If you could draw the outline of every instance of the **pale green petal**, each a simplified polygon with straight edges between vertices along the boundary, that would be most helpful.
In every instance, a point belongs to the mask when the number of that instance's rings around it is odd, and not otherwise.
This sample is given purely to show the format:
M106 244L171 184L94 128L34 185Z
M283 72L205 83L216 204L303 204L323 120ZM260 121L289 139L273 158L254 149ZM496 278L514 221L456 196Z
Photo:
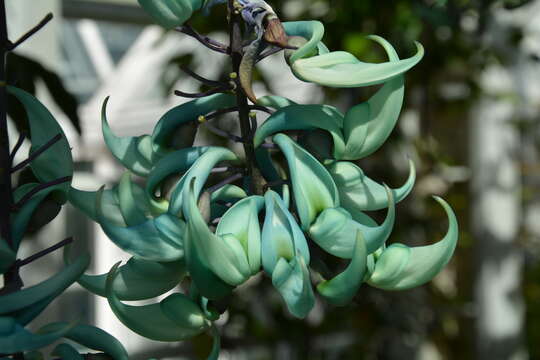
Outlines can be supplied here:
M310 280L309 270L300 252L290 261L280 257L272 274L272 281L273 285L280 293L287 305L287 307L291 314L299 318L305 318L314 306L315 300Z
M19 291L0 296L0 315L7 314L29 307L51 296L57 296L78 279L81 274L85 271L88 266L90 259L89 254L84 254L76 259L73 263L67 266L61 271L44 281L34 286L26 287Z
M30 127L30 133L31 145L30 154L37 150L60 133L61 139L51 146L38 157L33 160L30 164L33 173L42 183L73 175L73 163L70 146L62 129L58 123L46 107L32 95L25 91L15 87L8 86L7 91L21 102L25 109L28 119ZM71 181L60 184L60 188L64 194L67 194Z
M127 226L133 226L145 222L147 219L145 214L136 204L140 201L136 197L133 190L134 186L131 180L131 175L129 172L125 172L122 177L118 187L118 191L119 205L121 213Z
M404 94L404 77L401 75L394 78L385 83L367 102L358 105L350 109L345 116L343 131L346 144L346 150L343 159L354 160L368 156L378 149L387 139L395 126L399 116L403 102ZM371 36L370 38L381 44L385 49L391 62L399 61L398 56L393 47L385 40L377 36Z
M310 255L308 246L304 235L294 218L287 209L279 195L272 190L268 190L265 194L266 213L261 237L262 257L262 265L267 274L272 275L275 267L279 259L283 258L288 262L294 258L296 253L300 253L307 264L310 262Z
M362 234L362 240L365 244L367 254L374 252L383 245L389 237L393 228L395 217L395 209L392 194L389 188L386 187L389 205L386 217L383 223L379 226L365 225L361 222L357 222L348 211L342 208L335 208L327 209L320 214L316 221L310 228L309 233L312 239L322 248L327 252L337 257L349 259L354 255L354 248L357 241L356 236L358 232Z
M251 274L255 274L260 270L261 262L261 232L258 215L264 205L264 198L260 196L251 196L238 202L225 213L221 219L216 230L216 235L223 236L227 234L231 234L240 242L244 252L247 256L248 262L251 270Z
M186 123L192 121L197 121L198 117L219 109L234 106L236 105L236 96L229 94L217 94L215 95L207 96L199 99L193 100L175 107L162 116L154 128L152 135L152 140L156 150L160 148L170 149L174 138L177 128Z
M278 134L273 137L273 141L279 146L286 158L289 168L295 202L303 230L309 229L309 227L323 209L339 206L339 197L336 185L327 170L314 157L284 134Z
M239 200L247 197L246 192L241 188L235 185L228 184L215 191L211 194L211 219L215 219L222 216L229 208L222 203L233 203L233 204Z
M167 29L171 29L175 27L180 26L192 16L194 12L201 9L205 1L201 0L138 0L139 3L143 8L153 19L157 23Z
M322 282L316 287L320 295L330 303L335 305L342 306L348 304L358 291L363 281L366 272L367 258L367 254L366 245L360 231L357 232L355 236L356 239L352 254L352 260L344 271L333 278Z
M195 196L194 189L196 179L192 179L190 186L186 190L184 207L183 211L186 218L187 226L187 236L190 242L197 250L205 264L219 277L225 282L233 286L243 283L250 275L250 271L247 256L242 247L240 240L231 235L221 236L217 236L211 232L201 215L197 205L197 200Z
M108 123L107 116L107 107L109 96L104 101L101 114L102 120L102 129L103 137L108 149L119 162L125 167L134 173L140 176L147 176L152 168L152 151L151 140L148 134L137 137L117 137L112 131Z
M116 296L113 290L113 285L119 263L110 271L107 281L107 297L110 307L121 322L131 330L140 335L153 340L170 342L184 340L197 335L204 331L209 325L202 312L198 306L186 297L180 294L173 294L166 298L160 303L138 306L128 305L121 302Z
M327 168L339 190L339 194L341 206L346 209L351 211L356 210L363 211L378 210L389 207L387 194L384 186L374 181L365 175L363 171L358 166L351 162L335 162L327 166ZM396 203L402 201L410 192L413 188L416 177L415 167L413 162L409 160L409 175L407 181L400 187L396 189L392 189L394 199Z
M191 147L172 152L165 156L157 162L148 177L145 188L147 197L149 198L154 208L158 209L162 207L166 209L169 205L169 200L161 198L159 199L154 196L160 184L167 180L170 176L183 174L185 172L207 151L218 148L206 147ZM178 180L180 181L174 186L178 186L182 180Z
M113 290L119 299L129 301L148 299L161 295L177 286L182 280L186 272L186 268L184 260L172 262L155 262L133 257L128 260L126 264L119 267L118 274L113 284ZM89 291L100 296L106 297L106 281L108 273L97 275L84 274L76 281ZM64 254L64 260L69 263L69 247L66 247Z
M318 21L296 21L292 22L283 22L283 24L285 31L288 36L299 36L304 38L309 41L297 50L293 52L289 60L289 63L293 63L302 58L308 56L312 56L317 54L321 40L324 35L324 27L322 23Z
M449 223L448 231L443 239L434 244L416 247L410 247L398 243L394 244L383 250L376 260L374 269L368 282L372 286L387 290L403 290L422 285L429 281L441 271L451 258L456 247L458 236L458 227L457 220L450 206L442 199L438 197L434 197L444 208L448 217Z
M400 61L380 63L366 63L359 60L352 54L342 51L337 51L308 58L299 59L293 62L291 66L293 73L301 80L331 87L359 87L380 84L404 73L418 63L422 58L424 54L423 46L416 41L417 52L414 56Z
M276 110L292 105L296 105L297 103L287 98L281 96L275 95L266 95L268 96L264 96L257 99L257 105L265 106Z
M185 228L185 223L176 217L168 214L163 214L153 219L149 219L142 223L134 226L126 227L119 226L112 223L103 216L101 205L101 189L97 197L97 219L104 232L111 240L114 243L123 250L131 254L150 261L173 261L181 259L184 254L182 239L183 239Z
M98 220L96 208L96 203L98 191L84 191L71 187L68 195L68 199L71 204L91 219L97 222ZM119 200L116 187L112 189L105 189L102 193L101 204L103 216L110 222L118 226L127 226L120 211Z
M239 159L234 152L226 148L218 147L210 147L197 159L185 174L184 174L175 187L174 191L172 192L168 211L171 214L179 215L181 213L183 204L183 194L190 184L192 179L195 179L194 186L194 195L197 199L212 169L219 163L223 161L229 161L235 163L239 163Z
M279 132L290 130L305 130L322 129L329 132L334 142L334 157L340 159L345 151L345 145L341 129L343 125L343 115L334 107L326 105L291 105L280 110L270 116L259 128L256 132L254 139L254 146L258 147L264 142L265 138Z

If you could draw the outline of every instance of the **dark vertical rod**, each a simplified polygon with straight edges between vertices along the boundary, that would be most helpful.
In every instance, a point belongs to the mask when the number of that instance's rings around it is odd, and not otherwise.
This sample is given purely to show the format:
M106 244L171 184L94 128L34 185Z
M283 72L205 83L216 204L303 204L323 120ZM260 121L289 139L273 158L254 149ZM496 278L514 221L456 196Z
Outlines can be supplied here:
M249 193L255 192L253 180L255 162L255 153L253 143L253 133L250 125L248 100L244 93L239 89L236 90L238 112L241 131L247 166L247 175L250 179L249 188ZM234 0L228 0L229 20L230 48L230 56L232 61L233 71L239 75L239 70L242 59L242 47L241 14L235 13Z
M6 80L6 73L5 69L6 61L6 49L8 42L7 25L6 21L5 0L0 0L0 45L1 49L0 64L0 236L12 247L12 242L10 226L10 212L13 201L12 193L11 174L11 168L12 162L9 150L9 141L7 127L7 103Z

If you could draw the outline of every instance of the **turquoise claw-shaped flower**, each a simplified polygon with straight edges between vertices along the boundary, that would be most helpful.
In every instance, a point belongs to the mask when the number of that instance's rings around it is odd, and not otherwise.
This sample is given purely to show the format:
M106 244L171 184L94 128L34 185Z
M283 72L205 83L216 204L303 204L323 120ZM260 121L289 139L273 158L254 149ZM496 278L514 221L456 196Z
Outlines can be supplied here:
M310 226L319 214L327 208L333 208L339 205L339 199L338 190L331 176L322 164L310 154L287 136L283 134L278 134L273 137L273 141L277 144L282 151L287 161L296 205L303 230L308 230Z
M434 244L416 247L409 247L403 244L396 243L373 254L368 261L368 270L370 274L368 281L369 284L375 287L387 290L404 290L419 286L429 281L435 276L444 268L451 258L456 247L458 236L458 224L454 213L449 205L442 199L436 196L433 198L443 206L448 218L449 223L448 230L443 239Z
M349 211L367 211L384 209L389 207L388 197L384 186L374 181L364 174L363 170L351 162L341 161L332 163L327 166L328 173L330 173L339 191L340 203L342 207ZM409 176L405 183L400 187L396 189L392 189L394 201L397 203L401 201L411 192L415 182L416 175L414 163L409 159Z
M328 52L320 50L320 41L324 33L324 27L319 21L303 21L299 22L283 23L287 35L294 37L302 37L308 41L297 50L289 54L288 61L292 71L295 76L304 81L316 83L324 86L345 88L350 87L359 87L380 84L404 73L418 63L424 55L424 50L421 44L416 41L417 53L413 56L403 60L386 62L378 64L362 62L353 55L343 51Z
M193 13L201 9L207 0L138 0L139 3L148 14L153 18L155 22L167 29L171 29L181 25L191 17Z
M310 226L309 233L310 237L322 248L327 252L338 257L348 259L353 257L357 239L357 233L361 234L368 255L381 247L389 237L393 228L395 217L395 210L392 192L387 186L386 190L389 204L386 217L383 223L379 226L372 220L364 214L356 212L350 213L342 208L332 208L324 210L318 217L314 224Z
M314 305L314 295L310 280L308 265L310 261L310 255L306 240L303 233L293 217L288 210L278 194L269 189L265 195L266 213L262 233L262 264L266 273L272 277L272 283L281 294L290 312L296 317L303 318L307 315Z

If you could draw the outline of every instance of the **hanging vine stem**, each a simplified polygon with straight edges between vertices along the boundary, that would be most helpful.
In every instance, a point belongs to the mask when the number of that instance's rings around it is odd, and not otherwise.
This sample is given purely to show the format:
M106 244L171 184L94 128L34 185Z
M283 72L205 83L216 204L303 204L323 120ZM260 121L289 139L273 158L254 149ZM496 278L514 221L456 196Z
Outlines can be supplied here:
M194 38L202 44L211 50L225 54L230 54L231 50L230 47L215 40L210 38L210 37L199 34L193 27L186 22L184 25L176 28L175 30L190 36Z
M257 193L259 189L255 186L254 177L259 172L256 170L255 151L253 143L253 134L250 123L249 114L250 111L247 98L242 91L236 91L238 114L240 125L243 147L244 147L247 169L246 175L249 177L248 188L248 193L252 194ZM230 41L230 55L232 62L234 73L239 74L243 53L243 42L241 29L242 25L241 15L235 9L234 0L228 0L229 31Z

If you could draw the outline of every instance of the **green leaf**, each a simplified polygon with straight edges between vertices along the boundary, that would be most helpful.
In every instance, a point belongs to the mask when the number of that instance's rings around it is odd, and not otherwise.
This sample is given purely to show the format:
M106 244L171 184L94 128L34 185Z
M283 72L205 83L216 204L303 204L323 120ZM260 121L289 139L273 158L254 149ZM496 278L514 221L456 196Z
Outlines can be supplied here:
M0 238L0 274L4 274L6 272L16 259L16 253L9 247L7 243L4 239Z
M261 233L258 215L264 205L264 198L260 196L250 196L238 202L225 213L218 224L216 231L217 236L231 235L241 243L244 252L247 256L248 263L252 274L259 272L261 264Z
M192 16L194 12L200 10L206 0L165 0L167 1L159 0L138 0L140 5L153 19L157 23L167 29L171 29L175 27L180 26Z
M352 260L344 271L333 278L322 282L317 287L318 293L330 303L339 306L343 306L349 303L358 291L363 281L366 272L367 258L367 251L365 242L360 231L357 231L355 237L355 244L351 256Z
M363 171L358 166L351 162L342 161L332 163L326 167L331 175L339 191L339 195L341 206L349 211L363 211L378 210L389 207L388 197L384 186L377 183L365 175ZM413 162L409 160L409 175L407 181L400 187L396 189L392 189L393 197L396 203L402 201L410 192L414 185L416 177L415 167Z
M376 151L387 139L395 126L399 116L403 102L404 94L404 76L400 75L388 81L366 102L358 105L350 109L345 116L343 130L346 143L345 155L342 159L353 160L359 159L369 155ZM399 57L392 46L388 42L382 38L377 36L368 37L382 45L386 51L391 62L399 61Z
M393 244L381 252L376 259L375 264L368 282L371 286L387 290L404 290L419 286L429 281L439 273L450 260L456 247L458 236L458 227L457 220L450 206L442 199L438 197L434 197L443 207L447 215L449 223L448 231L443 239L434 244L416 247L409 247L403 244L397 243Z
M273 141L279 146L286 158L288 164L292 185L293 194L303 230L308 230L310 226L319 214L325 209L339 206L339 197L336 185L327 170L314 157L284 134L278 134L273 137Z
M45 106L29 93L15 87L8 86L7 91L18 99L23 105L27 113L30 125L31 144L30 155L60 133L61 139L51 146L31 162L30 166L35 176L42 182L46 182L73 175L73 163L70 146L62 129L55 119ZM69 189L70 182L64 182L61 187L63 193L66 195Z
M277 264L280 258L284 258L288 262L292 260L298 252L308 265L310 261L310 254L306 239L302 231L278 194L269 189L265 194L266 213L261 238L261 243L262 265L267 274L272 275Z
M367 254L374 252L384 244L391 234L393 228L395 217L395 208L392 193L390 189L386 187L389 205L386 218L380 226L370 224L364 225L365 220L364 214L350 213L342 208L335 208L327 209L321 213L314 224L310 227L309 232L312 239L322 248L327 252L337 257L349 259L354 255L354 251L357 241L357 233L361 233L363 242L365 243ZM368 222L373 222L370 218Z
M105 331L96 327L82 324L79 324L74 326L70 326L67 332L63 337L76 342L90 349L101 351L113 358L115 360L128 360L129 358L127 352L121 343L114 337ZM68 326L66 322L56 322L45 325L38 331L41 333L55 332Z
M185 227L185 223L178 218L169 214L163 214L155 218L148 219L144 222L137 225L126 227L116 225L111 222L103 215L102 200L102 196L103 188L98 193L96 200L97 218L98 222L105 233L111 240L114 243L123 250L133 255L149 261L160 261L167 262L181 259L184 255L183 243L182 243Z
M110 307L121 322L137 334L153 340L171 342L184 340L190 338L199 334L209 327L209 322L205 318L203 313L200 308L187 297L182 294L173 294L158 303L140 306L127 305L123 303L118 299L113 290L113 284L117 273L118 263L110 271L107 281L107 297Z
M264 142L265 138L278 132L289 130L305 130L322 129L328 131L332 137L334 144L334 157L338 159L342 157L345 150L345 145L341 129L343 125L343 115L334 107L326 105L292 105L284 108L271 115L258 129L254 137L254 146L258 147Z
M31 306L36 303L53 295L58 295L78 279L81 274L85 271L88 266L90 259L89 255L87 254L81 256L75 261L50 278L36 285L5 295L0 296L0 315L8 314Z
M279 291L286 303L288 309L293 316L304 319L314 306L315 300L312 287L310 281L309 271L302 256L299 252L290 262L283 257L279 259L272 274L272 282L275 288Z

